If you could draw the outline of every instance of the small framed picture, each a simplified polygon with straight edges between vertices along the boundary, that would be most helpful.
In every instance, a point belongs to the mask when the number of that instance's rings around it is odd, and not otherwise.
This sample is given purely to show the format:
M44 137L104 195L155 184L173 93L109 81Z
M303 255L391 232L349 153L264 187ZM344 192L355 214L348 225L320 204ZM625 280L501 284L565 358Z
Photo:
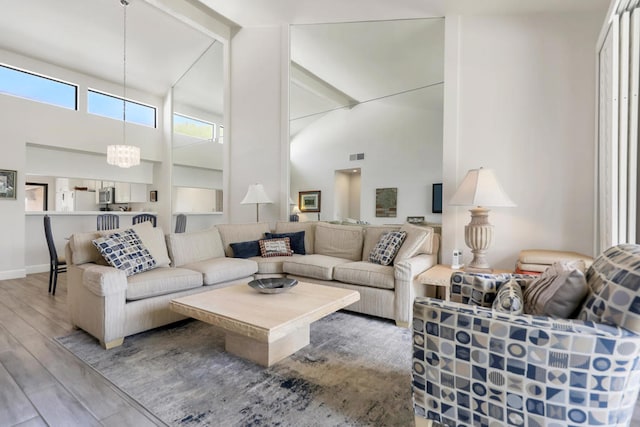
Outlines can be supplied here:
M16 191L17 171L13 170L4 170L0 169L0 199L5 199L16 200Z
M150 202L157 202L157 190L152 190L154 191L150 191Z
M432 213L442 213L442 183L434 183L432 186Z
M316 191L303 191L299 192L299 198L298 205L301 212L321 212L321 190Z

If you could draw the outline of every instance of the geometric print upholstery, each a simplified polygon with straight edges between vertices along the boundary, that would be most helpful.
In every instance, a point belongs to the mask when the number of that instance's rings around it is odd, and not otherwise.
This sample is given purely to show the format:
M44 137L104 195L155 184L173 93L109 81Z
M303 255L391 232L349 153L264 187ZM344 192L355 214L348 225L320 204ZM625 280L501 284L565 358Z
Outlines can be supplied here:
M414 300L412 386L415 415L449 427L468 426L494 427L501 426L629 426L640 387L640 335L616 326L577 320L554 319L550 317L499 313L488 308L420 297Z
M406 237L407 233L403 231L390 231L382 234L379 240L370 253L368 260L373 263L384 265L390 265L395 257Z
M485 307L491 307L501 286L513 279L519 284L523 291L528 283L536 277L532 275L503 273L499 274L460 272L455 272L451 275L450 282L450 300L456 302L471 305L475 305Z
M107 262L110 265L125 272L126 276L130 276L136 274L152 269L156 267L156 262L148 250L142 243L137 233L132 229L128 229L121 232L117 232L91 241Z
M621 244L610 248L597 258L587 272L586 276L589 292L578 316L579 319L588 320L620 326L640 334L640 245Z

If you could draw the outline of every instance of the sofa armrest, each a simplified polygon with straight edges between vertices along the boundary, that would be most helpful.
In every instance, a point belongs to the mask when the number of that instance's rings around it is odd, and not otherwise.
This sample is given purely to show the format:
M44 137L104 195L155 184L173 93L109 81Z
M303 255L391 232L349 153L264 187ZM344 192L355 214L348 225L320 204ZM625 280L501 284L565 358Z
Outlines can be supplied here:
M67 305L72 325L81 328L97 338L105 348L110 348L121 344L124 336L125 310L126 300L127 278L125 273L112 267L89 263L76 265L71 263L67 271Z
M516 280L523 290L530 280L533 280L536 276L524 274L500 273L495 274L489 273L476 273L457 271L451 275L450 282L450 299L455 302L486 307L491 307L500 286L513 278Z
M97 296L108 296L117 294L127 290L127 277L125 272L109 266L104 266L95 264L84 269L82 276L82 282L84 286Z
M408 327L411 321L412 315L412 305L416 295L415 293L416 279L420 274L433 266L437 263L437 254L421 254L410 258L406 259L394 264L395 294L395 320L397 325Z

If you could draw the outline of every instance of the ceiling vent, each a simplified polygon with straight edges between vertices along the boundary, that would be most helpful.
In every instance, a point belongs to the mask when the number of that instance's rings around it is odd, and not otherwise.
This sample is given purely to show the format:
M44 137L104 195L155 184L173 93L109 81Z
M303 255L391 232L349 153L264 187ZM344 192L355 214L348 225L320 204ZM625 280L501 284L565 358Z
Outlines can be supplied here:
M350 154L349 156L349 160L352 161L360 160L364 160L365 156L365 154L363 153L357 153L353 154Z

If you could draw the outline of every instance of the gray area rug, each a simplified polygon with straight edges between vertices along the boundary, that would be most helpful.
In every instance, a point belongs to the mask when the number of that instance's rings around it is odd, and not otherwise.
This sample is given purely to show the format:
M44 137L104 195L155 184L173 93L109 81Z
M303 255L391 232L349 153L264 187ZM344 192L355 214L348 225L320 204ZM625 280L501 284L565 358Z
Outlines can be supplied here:
M413 426L411 395L411 334L408 329L396 327L393 322L345 312L338 312L311 324L311 344L270 368L264 368L224 352L224 335L219 329L199 321L189 320L126 338L122 346L108 351L101 348L95 339L82 331L57 339L60 343L168 424L181 426Z

